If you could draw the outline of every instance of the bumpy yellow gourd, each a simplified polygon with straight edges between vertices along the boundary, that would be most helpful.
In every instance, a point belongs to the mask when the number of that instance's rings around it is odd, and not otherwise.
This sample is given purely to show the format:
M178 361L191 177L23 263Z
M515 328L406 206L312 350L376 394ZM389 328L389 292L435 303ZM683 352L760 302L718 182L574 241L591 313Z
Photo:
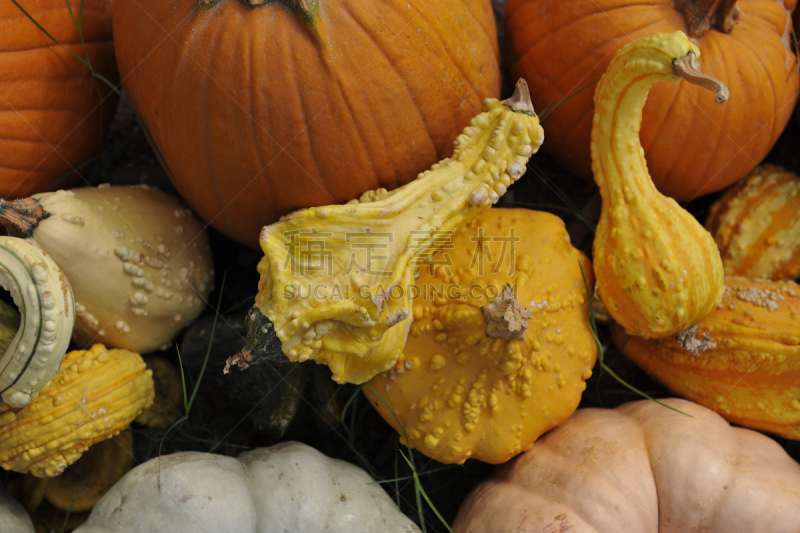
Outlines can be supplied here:
M648 340L629 336L616 326L612 330L614 341L630 359L678 394L714 410L727 419L743 426L775 433L787 438L800 439L800 286L792 282L775 282L732 277L726 279L724 297L717 309L684 333L675 337Z
M263 229L260 240L265 256L259 264L260 278L256 307L273 325L284 354L292 361L312 360L330 365L335 381L361 383L393 366L405 343L412 303L408 293L415 269L444 241L443 235L464 225L478 213L492 205L525 171L527 161L543 142L543 132L532 106L526 85L521 80L513 97L505 101L486 99L483 113L475 117L457 140L453 156L438 163L414 181L394 191L372 190L346 205L329 206L300 210Z
M494 209L481 213L467 225L466 231L454 235L442 248L434 272L425 267L415 284L414 318L405 348L394 367L370 380L363 390L375 407L411 446L442 463L463 463L468 457L498 464L531 447L537 438L569 417L577 407L596 358L596 345L589 326L589 310L582 268L591 292L593 285L590 260L572 246L562 220L551 214L519 209ZM506 286L519 307L502 309L502 321L490 309ZM515 313L528 328L514 328Z
M673 200L662 195L655 188L648 172L639 136L643 108L649 88L656 82L685 80L716 89L718 102L726 99L724 86L696 72L695 63L699 51L681 31L670 34L660 34L635 41L620 49L596 89L591 148L594 175L603 199L602 210L594 243L594 265L599 294L614 319L630 333L650 338L670 336L694 324L714 309L722 296L723 286L722 264L713 239L694 218Z
M776 165L766 165L758 168L730 189L712 205L706 227L713 236L719 248L726 276L738 276L779 280L796 279L800 273L800 177Z
M154 393L152 375L139 355L122 349L107 350L103 345L97 344L86 350L76 350L65 355L59 371L35 399L22 409L16 410L0 404L0 465L5 469L30 473L38 477L56 476L79 458L86 449L94 443L112 436L129 425L138 414L153 401Z

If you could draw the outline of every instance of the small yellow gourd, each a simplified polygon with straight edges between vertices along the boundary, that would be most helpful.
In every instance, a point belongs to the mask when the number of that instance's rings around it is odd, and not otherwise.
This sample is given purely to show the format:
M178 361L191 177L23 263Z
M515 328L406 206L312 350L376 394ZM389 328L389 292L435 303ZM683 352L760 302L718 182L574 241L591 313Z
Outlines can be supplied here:
M713 236L720 251L726 276L741 276L749 278L763 278L775 280L788 280L797 278L800 273L800 177L776 165L765 165L757 168L749 175L732 187L712 205L706 227Z
M379 188L345 205L317 207L298 211L263 229L260 240L265 255L258 267L261 276L255 310L271 322L284 353L292 362L310 359L329 365L337 382L363 383L379 372L387 370L395 363L405 343L412 303L407 289L413 284L413 273L450 233L493 204L525 172L528 159L542 145L543 132L535 115L525 82L521 79L513 97L505 101L487 99L481 112L457 139L453 156L439 162L412 182L391 192ZM262 348L253 336L262 334L259 325L249 335L257 351Z
M615 321L632 334L650 338L670 336L694 324L714 309L723 295L723 272L721 260L711 236L694 218L673 200L659 193L650 178L639 137L643 108L650 86L660 81L687 81L716 90L715 100L722 103L727 97L727 89L716 81L700 74L696 69L698 50L681 31L670 34L660 34L634 41L620 49L596 88L591 147L594 175L603 199L602 210L594 242L594 265L599 294Z
M443 463L462 463L470 457L497 465L530 448L539 436L567 419L577 407L596 358L596 345L590 329L586 287L581 268L592 291L591 262L571 244L562 220L552 214L520 209L492 209L480 214L443 245L433 268L423 268L415 284L414 318L404 350L393 368L374 377L363 390L380 415L420 452Z
M92 444L112 436L129 425L142 410L152 403L154 395L153 380L140 355L121 349L107 350L103 345L97 344L86 350L76 350L65 355L59 371L35 399L22 409L13 409L6 405L0 405L0 465L4 469L30 473L38 477L49 477L58 475L81 456Z
M650 340L628 335L617 326L611 328L615 344L623 349L625 355L667 387L684 397L714 410L727 419L743 426L775 433L787 438L800 439L800 286L791 281L779 282L731 277L726 279L724 297L719 306L695 326L674 337Z

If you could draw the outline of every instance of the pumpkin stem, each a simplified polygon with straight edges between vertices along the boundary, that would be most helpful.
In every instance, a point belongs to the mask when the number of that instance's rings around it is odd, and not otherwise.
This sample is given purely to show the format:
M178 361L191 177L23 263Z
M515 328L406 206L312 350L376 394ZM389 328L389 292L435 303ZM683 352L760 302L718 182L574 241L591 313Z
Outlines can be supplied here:
M535 113L527 83L522 77L517 82L514 93L511 97L504 101L504 104L510 109L516 112L523 112L533 115Z
M0 199L0 223L6 228L7 232L11 236L21 238L28 238L32 236L35 229L42 220L47 218L51 215L42 208L41 204L34 198L24 198L11 201Z
M700 38L713 26L725 33L730 33L741 12L736 0L675 0L675 9L681 13L686 24L689 36L693 38Z
M324 41L322 37L320 22L320 0L243 0L252 7L255 8L276 3L282 4L298 16L306 25L308 29L320 45L324 45ZM211 5L218 0L199 0L201 4Z
M499 297L482 308L483 313L487 321L486 333L488 337L495 337L507 340L514 339L522 340L529 325L529 318L532 314L532 310L519 303L515 296L512 288L507 284Z
M714 92L714 98L716 103L726 103L729 97L729 90L722 82L710 76L703 74L698 70L699 64L697 57L694 52L690 51L685 57L673 59L673 65L674 73L681 78L691 83L710 90Z

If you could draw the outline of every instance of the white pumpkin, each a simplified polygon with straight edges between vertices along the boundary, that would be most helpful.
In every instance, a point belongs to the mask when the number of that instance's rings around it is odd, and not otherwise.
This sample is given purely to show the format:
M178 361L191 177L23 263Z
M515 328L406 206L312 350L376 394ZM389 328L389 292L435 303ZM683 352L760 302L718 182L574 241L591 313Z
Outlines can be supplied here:
M131 470L96 504L87 522L74 533L195 533L203 531L223 533L419 533L419 529L399 511L385 492L362 469L343 461L329 458L311 447L293 441L246 452L237 458L196 452L181 452L153 459Z
M0 484L0 530L3 533L34 533L34 527L28 514L20 503L6 493Z

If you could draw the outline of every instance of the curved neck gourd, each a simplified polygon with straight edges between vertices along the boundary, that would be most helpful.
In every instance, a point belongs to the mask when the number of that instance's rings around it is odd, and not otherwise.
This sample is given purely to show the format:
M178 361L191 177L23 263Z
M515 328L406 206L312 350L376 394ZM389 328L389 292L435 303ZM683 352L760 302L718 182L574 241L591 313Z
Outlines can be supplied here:
M416 274L447 238L482 211L497 202L511 184L525 172L527 161L543 142L543 131L535 114L525 82L520 79L514 96L502 102L487 98L484 109L456 139L453 156L438 163L411 182L391 192L381 189L364 193L361 198L344 205L316 207L295 212L263 230L260 239L265 255L258 267L261 275L255 309L251 312L250 339L255 351L245 355L255 362L275 344L262 334L274 330L284 355L294 362L311 359L329 366L336 382L362 383L392 366L404 348L414 295L409 292Z
M723 295L723 272L721 260L713 239L692 216L673 200L659 193L652 182L639 138L643 107L650 87L660 81L687 81L715 90L715 101L722 104L727 98L727 91L722 84L697 72L698 50L681 31L671 34L660 34L630 43L619 51L596 89L591 148L594 174L603 199L603 207L594 244L594 262L599 294L613 318L631 334L652 338L669 336L694 324L714 309Z

